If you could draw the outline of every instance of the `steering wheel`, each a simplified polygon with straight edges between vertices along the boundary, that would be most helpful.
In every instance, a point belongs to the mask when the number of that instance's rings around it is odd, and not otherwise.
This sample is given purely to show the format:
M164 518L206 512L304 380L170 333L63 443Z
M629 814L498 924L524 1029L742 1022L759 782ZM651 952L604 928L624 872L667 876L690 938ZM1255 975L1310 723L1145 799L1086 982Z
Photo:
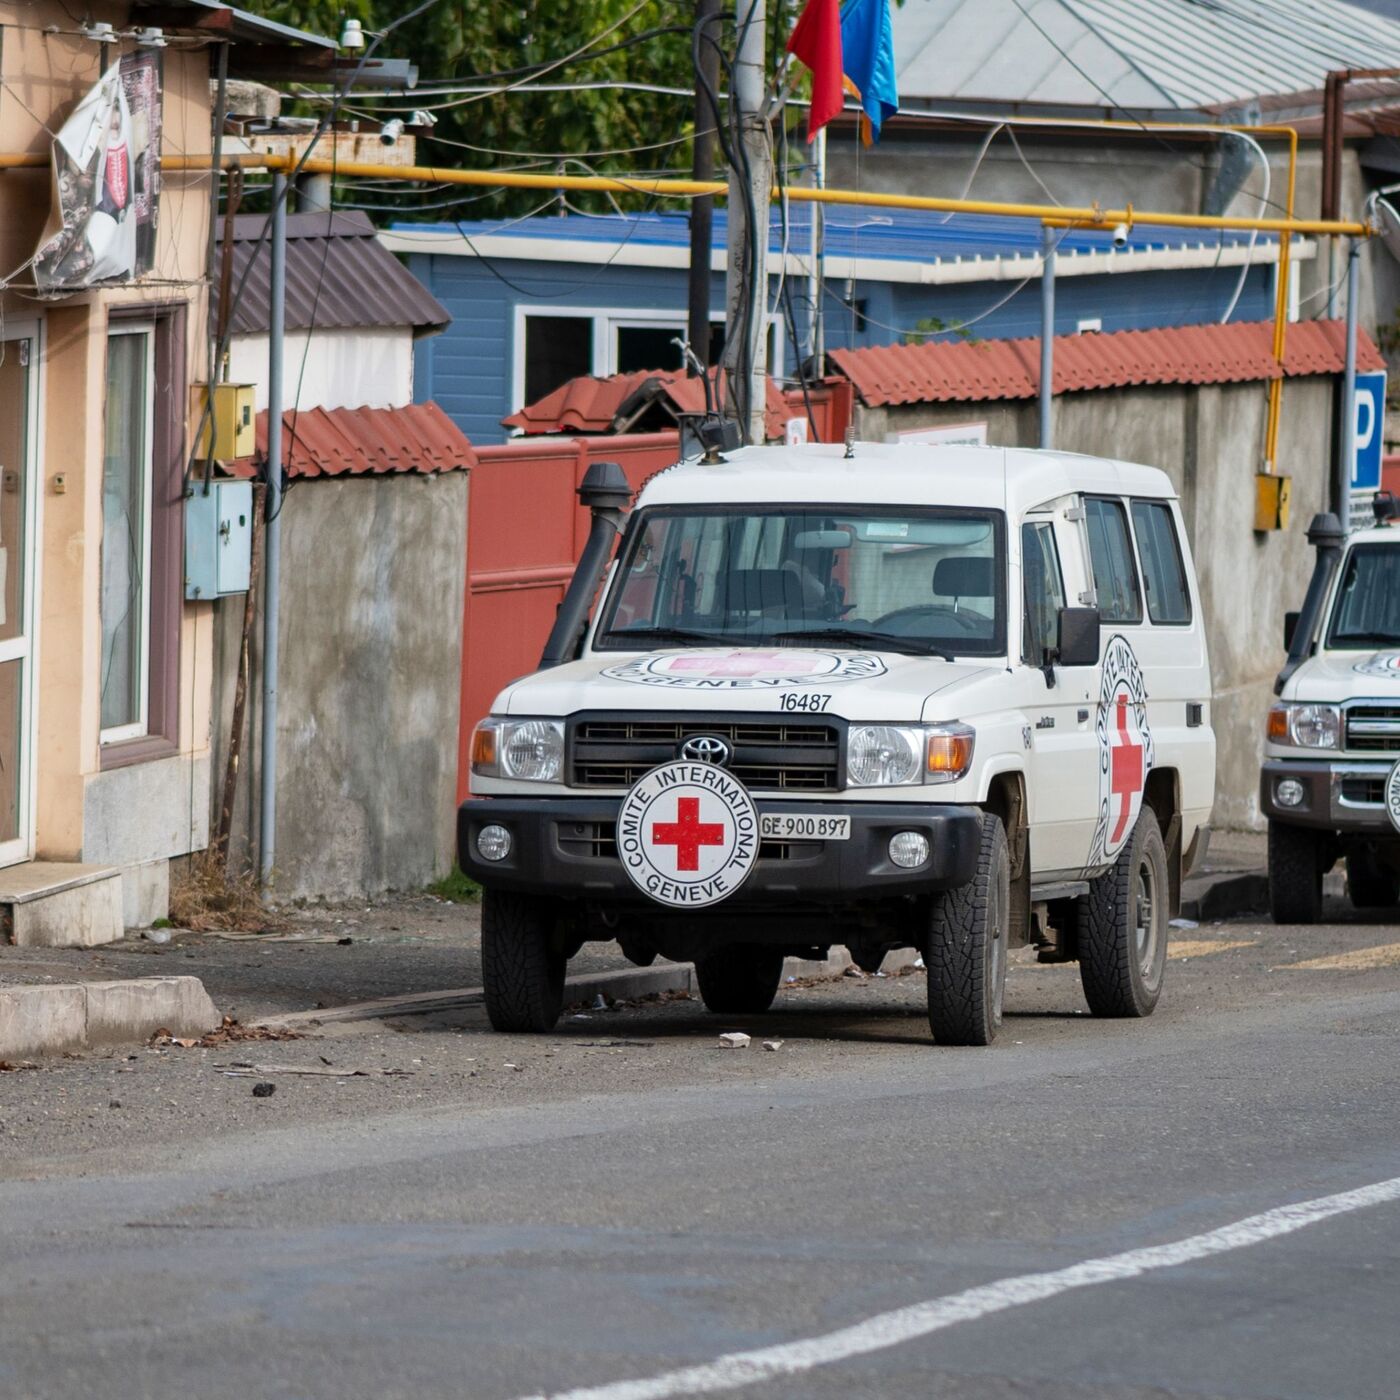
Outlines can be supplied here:
M898 635L917 635L921 630L918 623L936 618L948 618L954 620L967 636L982 636L989 620L974 613L956 611L945 605L928 604L910 606L894 610L875 619L873 626L877 629L891 630Z

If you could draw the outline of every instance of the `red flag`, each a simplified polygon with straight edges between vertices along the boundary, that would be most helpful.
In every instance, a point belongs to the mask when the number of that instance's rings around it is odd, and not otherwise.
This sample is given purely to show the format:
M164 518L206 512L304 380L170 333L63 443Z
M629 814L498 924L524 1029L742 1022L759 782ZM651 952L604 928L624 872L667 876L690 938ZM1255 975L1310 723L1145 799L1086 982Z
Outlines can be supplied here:
M843 109L842 52L839 0L809 0L790 35L787 49L812 71L812 98L808 121L808 141L812 140L821 128Z

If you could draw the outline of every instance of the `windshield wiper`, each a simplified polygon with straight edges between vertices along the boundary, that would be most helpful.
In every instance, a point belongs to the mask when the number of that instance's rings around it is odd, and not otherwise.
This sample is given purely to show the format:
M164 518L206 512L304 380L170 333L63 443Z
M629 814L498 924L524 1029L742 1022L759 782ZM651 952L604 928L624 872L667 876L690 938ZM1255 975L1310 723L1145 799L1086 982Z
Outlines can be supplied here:
M848 641L879 645L889 650L920 655L929 655L950 662L954 659L952 654L916 637L899 637L872 629L837 627L783 631L773 634L773 640L786 641Z
M611 642L630 642L634 639L645 644L697 642L708 645L727 646L752 645L758 638L737 638L690 628L676 627L649 627L611 630L604 634L604 640Z
M1336 643L1348 643L1355 642L1393 646L1400 645L1400 636L1393 632L1371 631L1348 631L1336 633L1334 639Z

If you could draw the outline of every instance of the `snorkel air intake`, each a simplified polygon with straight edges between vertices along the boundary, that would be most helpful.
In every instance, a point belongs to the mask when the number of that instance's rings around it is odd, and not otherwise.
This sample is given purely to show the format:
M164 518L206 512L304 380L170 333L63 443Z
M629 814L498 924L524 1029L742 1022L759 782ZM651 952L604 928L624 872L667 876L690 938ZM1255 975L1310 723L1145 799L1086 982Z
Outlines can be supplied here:
M1346 535L1337 516L1331 513L1321 513L1314 516L1307 532L1307 540L1316 550L1315 566L1300 610L1288 641L1288 659L1275 680L1274 693L1279 695L1288 680L1311 654L1323 607L1339 566Z

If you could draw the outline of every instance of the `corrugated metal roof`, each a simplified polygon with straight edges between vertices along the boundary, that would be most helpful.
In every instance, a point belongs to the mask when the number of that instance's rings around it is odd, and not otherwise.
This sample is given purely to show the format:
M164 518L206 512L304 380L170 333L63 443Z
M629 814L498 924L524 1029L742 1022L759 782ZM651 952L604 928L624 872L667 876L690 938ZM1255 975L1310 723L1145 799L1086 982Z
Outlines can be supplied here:
M299 213L287 215L286 324L287 330L411 326L418 335L438 332L451 322L450 312L377 240L375 228L362 210L337 213ZM250 263L246 284L232 315L234 334L266 333L269 325L270 243L264 236L266 215L245 215L234 218L233 288L237 289Z
M1319 88L1328 69L1400 66L1400 24L1338 0L1151 0L1151 4L1115 0L920 0L891 10L898 82L901 99L1001 101L1101 109L1176 110L1239 102L1266 94Z
M305 478L400 473L430 474L470 468L476 464L476 454L468 439L435 402L392 408L317 408L283 413L283 458L288 476ZM267 411L258 414L256 425L257 461L267 460Z
M192 27L228 32L234 39L244 42L303 45L333 52L339 47L335 39L279 23L242 9L226 5L219 0L157 0L151 4L139 4L133 7L130 17L133 23L163 23L165 27L180 27L172 22L172 11L189 10L194 12L189 19Z
M640 371L603 377L581 376L571 380L537 401L501 420L504 426L532 435L572 432L601 434L632 430L641 413L650 405L663 400L671 416L705 412L706 406L704 383L679 371ZM772 379L768 379L764 429L769 437L782 437L785 418L804 412L801 392L783 391ZM724 375L718 374L718 394L723 395Z
M1204 384L1264 381L1280 377L1272 352L1272 322L1252 322L1055 337L1054 391L1058 393L1151 384ZM945 342L828 351L829 361L853 383L864 404L876 406L931 402L1027 399L1038 394L1040 342L1038 337L1013 340ZM1344 360L1344 322L1316 320L1288 326L1284 370L1290 376L1341 373ZM1357 369L1383 369L1386 363L1365 331L1358 336Z

